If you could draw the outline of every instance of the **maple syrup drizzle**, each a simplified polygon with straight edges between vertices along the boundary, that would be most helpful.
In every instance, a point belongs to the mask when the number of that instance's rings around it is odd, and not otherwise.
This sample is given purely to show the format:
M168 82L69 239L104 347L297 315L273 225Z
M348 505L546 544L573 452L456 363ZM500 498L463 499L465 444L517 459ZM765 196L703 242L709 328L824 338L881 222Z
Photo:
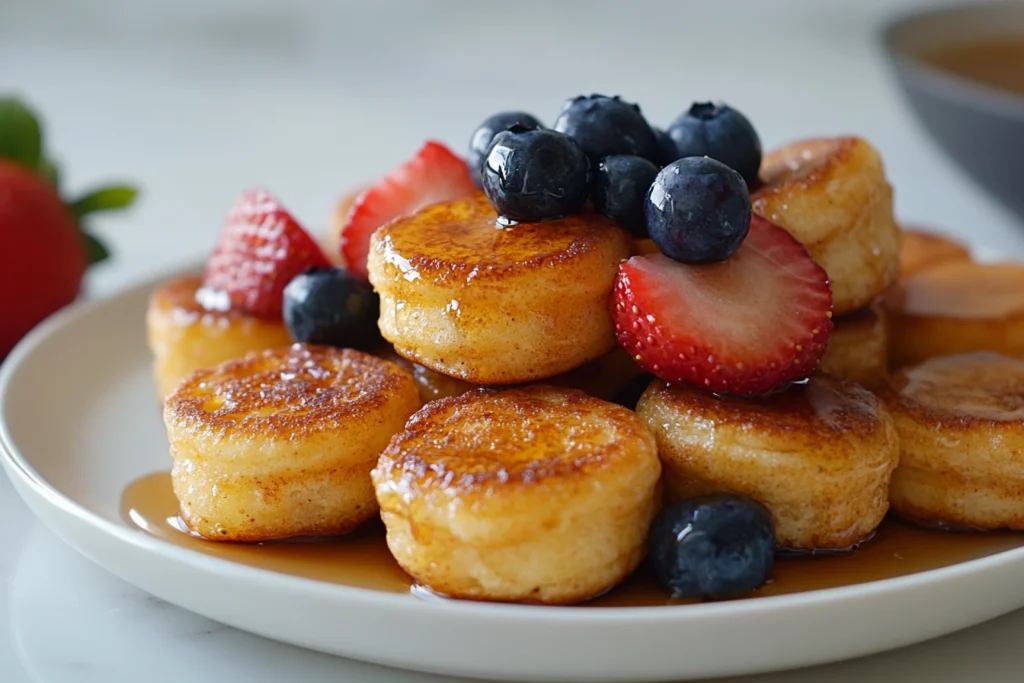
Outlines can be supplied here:
M387 548L382 522L375 520L348 536L248 544L207 541L189 532L178 516L179 506L172 490L169 473L163 472L142 477L125 488L120 509L126 522L162 540L187 549L245 565L309 579L393 593L417 593L412 580L396 563ZM893 519L885 519L871 540L846 553L807 555L778 554L771 581L751 597L779 595L865 583L940 568L1024 546L1024 534L1007 532L965 533L921 528ZM614 589L586 606L625 607L685 604L693 600L672 599L660 589L647 567L642 567Z

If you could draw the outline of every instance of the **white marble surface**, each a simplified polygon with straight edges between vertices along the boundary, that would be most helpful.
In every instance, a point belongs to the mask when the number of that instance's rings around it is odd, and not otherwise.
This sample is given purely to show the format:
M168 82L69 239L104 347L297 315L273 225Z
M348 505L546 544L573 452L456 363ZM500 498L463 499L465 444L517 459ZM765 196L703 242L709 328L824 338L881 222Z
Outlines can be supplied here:
M895 185L898 214L1001 249L1024 249L1024 227L969 183L926 139L896 95L875 40L877 25L888 14L923 2L874 0L859 2L539 2L498 3L217 1L139 2L132 0L6 0L0 7L0 89L20 91L45 113L53 146L73 187L126 176L144 185L143 199L132 213L99 224L119 256L91 277L91 294L101 297L154 270L173 267L204 255L230 202L242 187L256 182L272 188L310 227L321 228L339 192L394 165L429 135L462 147L475 123L494 110L522 106L550 122L564 98L583 92L612 92L640 102L651 119L662 124L693 99L724 98L750 114L768 146L804 135L856 132L880 146ZM118 683L178 681L392 681L416 683L441 680L348 662L269 642L215 624L144 595L76 555L33 519L0 474L0 683ZM1018 645L1024 613L1017 613L960 634L904 650L825 668L746 679L750 683L872 680L991 683L1019 680L1024 656ZM723 656L743 644L723 643Z

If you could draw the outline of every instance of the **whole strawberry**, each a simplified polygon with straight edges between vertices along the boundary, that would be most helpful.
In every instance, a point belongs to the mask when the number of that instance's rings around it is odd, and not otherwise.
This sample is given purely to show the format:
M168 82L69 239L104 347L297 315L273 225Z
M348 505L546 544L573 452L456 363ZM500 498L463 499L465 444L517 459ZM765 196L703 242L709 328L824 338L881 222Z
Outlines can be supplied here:
M35 114L17 99L0 97L0 310L4 314L0 329L0 361L23 336L45 318L75 300L79 294L83 277L90 265L107 259L109 252L100 241L84 229L82 218L93 212L127 207L134 199L137 191L128 187L109 187L96 190L70 201L61 197L58 169L53 161L45 157L41 127Z

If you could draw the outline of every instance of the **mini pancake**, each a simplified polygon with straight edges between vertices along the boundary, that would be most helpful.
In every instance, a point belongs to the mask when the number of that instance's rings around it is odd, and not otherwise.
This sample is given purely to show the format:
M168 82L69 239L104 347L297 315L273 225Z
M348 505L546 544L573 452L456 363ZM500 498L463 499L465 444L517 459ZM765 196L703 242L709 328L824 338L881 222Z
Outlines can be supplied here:
M890 365L895 368L917 364L931 358L983 351L990 351L1010 356L1024 356L1024 265L1015 263L978 263L967 261L954 261L927 268L905 278L883 299L890 323Z
M888 485L899 456L898 435L886 408L874 394L858 385L821 374L780 394L758 399L721 398L700 390L654 381L641 398L636 409L654 434L663 465L667 497L670 501L714 493L742 494L767 506L775 519L777 546L804 551L848 549L870 538L888 509Z
M616 347L609 301L619 262L630 254L630 236L609 219L590 212L545 222L502 226L485 195L481 193L471 198L436 204L378 229L372 237L368 261L369 279L381 297L380 331L400 355L435 371L478 385L513 385L553 377L597 358Z
M173 460L172 481L184 521L193 532L213 541L261 541L305 535L343 534L351 531L378 513L369 474L382 450L420 404L411 375L394 364L357 351L296 344L286 348L249 354L190 375L165 401L164 420Z
M202 279L197 276L183 276L169 281L156 289L150 296L146 319L148 345L154 357L154 375L159 396L162 400L173 391L183 379L196 370L213 366L223 361L243 356L248 352L289 346L292 341L283 322L260 319L234 310L215 310L204 307L197 299Z
M894 219L892 189L886 177L880 153L865 140L854 137L806 139L783 147L765 156L761 169L762 186L752 194L752 205L754 212L786 229L805 246L813 258L827 272L832 290L834 311L839 315L865 307L886 291L897 278L899 266L900 230Z
M372 475L390 550L400 565L423 587L449 597L494 601L563 604L582 602L612 588L636 568L646 553L648 528L659 507L658 484L661 470L652 436L634 412L569 389L536 385L512 390L478 390L429 403L416 414L382 454Z
M881 386L888 374L888 360L889 330L884 309L876 305L833 319L833 327L826 350L819 366L821 372L873 389Z
M904 228L902 232L902 241L900 255L900 277L904 278L937 265L953 262L968 262L973 259L968 247L962 243L940 234L925 230Z
M931 526L1024 530L1024 359L1010 358L986 351L931 359L895 374L881 395L892 414L900 437L901 459L890 485L890 501L899 516Z

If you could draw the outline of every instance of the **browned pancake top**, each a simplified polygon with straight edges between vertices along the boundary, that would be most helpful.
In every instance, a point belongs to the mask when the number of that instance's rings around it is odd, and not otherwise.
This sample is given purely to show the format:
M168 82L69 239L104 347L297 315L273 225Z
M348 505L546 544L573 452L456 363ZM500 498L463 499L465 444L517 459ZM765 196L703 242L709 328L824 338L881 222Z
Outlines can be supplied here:
M779 183L815 183L827 176L831 169L841 166L846 162L856 143L856 139L840 137L813 139L786 146L766 155L761 166L760 175L767 187L758 193L777 191Z
M707 392L699 389L659 382L647 391L657 393L656 398L672 408L672 412L685 420L688 415L698 416L700 420L716 426L754 429L758 434L791 433L828 444L838 433L853 434L872 434L879 428L878 414L881 409L879 398L859 385L823 375L815 375L804 383L794 385L782 392L763 398L747 398L725 397L710 400Z
M498 280L517 272L555 266L576 259L609 243L619 250L628 250L628 237L612 220L590 211L551 221L502 225L486 196L481 192L473 197L434 205L380 228L374 236L372 247L382 253L384 266L394 276L411 282L421 278L436 282L452 281L477 282Z
M623 466L623 460L630 460L637 439L652 439L634 411L589 396L579 390L535 385L503 391L479 390L429 403L411 418L403 432L396 436L381 456L379 466L404 490L441 490L453 493L471 493L489 485L528 485L548 479L579 480L598 470Z
M412 383L410 374L387 361L358 351L293 343L290 347L255 353L194 374L166 400L165 413L182 428L228 436L234 434L279 438L312 434L335 428L347 419L357 419L380 410L403 383Z
M989 352L979 352L933 358L913 367L903 369L892 376L883 396L894 409L934 422L937 426L970 428L980 423L1014 423L1024 427L1024 359L1012 358Z

